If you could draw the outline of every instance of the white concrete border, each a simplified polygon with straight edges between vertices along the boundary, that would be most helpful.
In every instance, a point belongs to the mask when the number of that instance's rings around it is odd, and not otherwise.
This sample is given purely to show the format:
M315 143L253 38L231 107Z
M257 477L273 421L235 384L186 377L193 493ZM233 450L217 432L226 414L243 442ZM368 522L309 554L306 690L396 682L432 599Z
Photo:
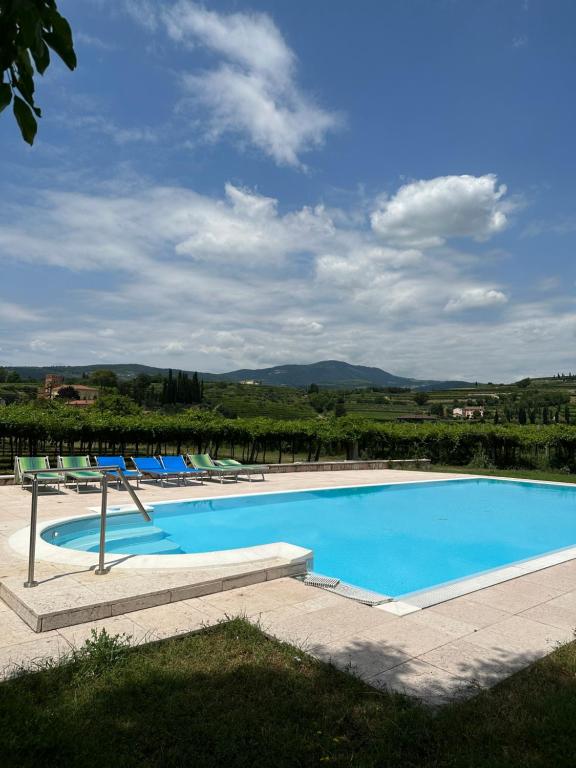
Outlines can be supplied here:
M284 542L276 542L270 544L218 551L176 555L134 555L118 553L112 553L106 556L106 564L116 568L135 569L169 569L214 567L256 562L273 558L281 558L293 563L311 560L313 555L311 550ZM43 522L38 532L36 542L36 559L40 560L88 568L96 565L98 561L98 553L86 552L53 545L41 538L41 532L53 526L83 519L75 516ZM7 541L13 550L24 557L28 556L30 526L16 531Z
M489 587L556 565L576 559L576 546L569 546L530 558L513 562L504 566L479 572L462 578L440 584L428 589L420 590L398 596L397 600L417 608L424 608Z

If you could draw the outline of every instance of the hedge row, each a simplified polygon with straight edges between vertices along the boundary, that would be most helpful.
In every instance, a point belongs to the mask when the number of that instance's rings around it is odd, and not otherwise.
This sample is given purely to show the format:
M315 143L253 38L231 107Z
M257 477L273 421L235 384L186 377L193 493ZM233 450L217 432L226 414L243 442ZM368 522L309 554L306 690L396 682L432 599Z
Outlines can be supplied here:
M576 427L567 425L529 426L470 423L433 423L417 424L373 422L351 417L296 420L276 420L267 418L229 419L214 413L192 410L176 415L151 413L129 416L121 416L95 409L79 411L64 405L48 404L12 405L0 408L0 441L5 464L19 454L94 452L105 453L126 452L128 448L140 453L195 451L209 451L214 454L241 453L243 460L291 461L294 456L317 460L323 457L398 458L428 457L435 463L463 465L482 462L499 467L566 467L576 471Z

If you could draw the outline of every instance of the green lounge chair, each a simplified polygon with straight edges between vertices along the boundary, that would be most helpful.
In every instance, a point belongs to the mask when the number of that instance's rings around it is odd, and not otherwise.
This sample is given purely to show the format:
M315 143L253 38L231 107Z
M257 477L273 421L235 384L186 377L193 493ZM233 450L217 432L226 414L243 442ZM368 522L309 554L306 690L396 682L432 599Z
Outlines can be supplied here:
M188 454L187 457L193 467L206 472L209 478L218 477L221 484L224 477L233 477L237 483L238 477L242 470L236 467L221 467L214 463L209 454Z
M56 485L60 489L60 484L64 479L61 473L51 470L48 455L41 457L16 457L14 469L15 483L21 482L22 489L25 487L25 480L30 480L29 488L32 484L32 479L36 476L40 484L45 485ZM26 473L30 470L47 470L34 475Z
M215 460L215 465L226 468L235 468L240 470L248 476L250 482L253 474L261 474L263 480L265 480L264 472L268 471L269 467L265 465L244 465L233 459L223 459L219 460Z
M57 459L58 468L65 470L64 472L65 478L70 478L76 485L77 492L79 492L79 486L82 481L86 486L90 483L102 483L102 473L91 469L90 461L88 456L58 456Z

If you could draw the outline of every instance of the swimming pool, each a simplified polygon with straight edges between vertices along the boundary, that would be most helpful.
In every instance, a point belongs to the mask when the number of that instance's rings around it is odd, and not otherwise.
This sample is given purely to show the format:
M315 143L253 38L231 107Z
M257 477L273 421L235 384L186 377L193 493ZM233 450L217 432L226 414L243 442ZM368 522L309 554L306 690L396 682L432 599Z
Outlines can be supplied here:
M181 554L227 550L284 541L314 550L314 570L362 588L396 597L576 545L576 488L559 485L485 479L456 480L259 494L238 497L157 503L151 511L152 523L145 523L134 513L109 515L106 553L133 554ZM54 545L92 553L98 550L99 518L95 516L52 525L41 532L42 539Z

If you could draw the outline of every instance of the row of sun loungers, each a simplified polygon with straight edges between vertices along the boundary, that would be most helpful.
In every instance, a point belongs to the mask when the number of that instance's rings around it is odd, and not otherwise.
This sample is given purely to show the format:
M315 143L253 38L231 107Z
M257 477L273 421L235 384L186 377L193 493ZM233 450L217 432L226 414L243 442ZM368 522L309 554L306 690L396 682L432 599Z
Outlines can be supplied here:
M130 457L135 469L129 469L123 456L95 456L95 465L91 464L89 456L58 456L56 468L50 467L49 457L15 457L15 481L21 483L22 487L33 478L32 470L43 470L35 475L41 485L56 485L59 489L61 483L71 482L79 492L81 482L85 484L102 482L102 474L93 467L119 467L126 478L135 480L139 487L139 481L146 478L158 481L163 485L165 480L176 480L179 484L189 478L193 478L203 484L204 478L213 479L218 478L221 484L226 477L237 482L240 476L245 476L251 481L254 474L261 475L263 481L268 467L263 465L244 465L232 459L213 460L208 454L187 454L188 464L184 456L164 456ZM116 469L106 471L108 477L116 480L120 487L120 476Z

